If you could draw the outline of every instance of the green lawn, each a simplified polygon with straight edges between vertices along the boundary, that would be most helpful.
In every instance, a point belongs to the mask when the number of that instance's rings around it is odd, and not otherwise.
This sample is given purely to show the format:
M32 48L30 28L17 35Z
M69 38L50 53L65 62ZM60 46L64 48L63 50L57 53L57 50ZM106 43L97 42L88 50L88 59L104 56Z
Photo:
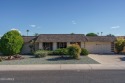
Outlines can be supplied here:
M21 55L25 58L21 60L8 60L0 62L0 65L23 65L34 64L32 65L41 64L100 64L98 62L92 59L87 56L82 56L81 55L80 60L72 59L68 57L62 58L59 56L49 56L42 58L34 58L33 56L23 55Z

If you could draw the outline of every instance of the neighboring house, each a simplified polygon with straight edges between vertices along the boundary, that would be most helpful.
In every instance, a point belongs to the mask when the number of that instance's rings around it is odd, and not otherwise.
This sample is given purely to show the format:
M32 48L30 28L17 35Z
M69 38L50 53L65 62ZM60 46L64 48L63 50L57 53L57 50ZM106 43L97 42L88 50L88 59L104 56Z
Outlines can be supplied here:
M30 53L30 48L29 46L31 41L35 41L35 50L41 49L48 50L56 50L58 48L65 48L71 44L78 43L81 48L85 48L91 53L113 53L114 51L114 42L116 38L112 36L113 37L103 36L98 36L92 37L86 36L83 34L42 34L38 36L23 36L24 41L24 45L22 49L22 54Z

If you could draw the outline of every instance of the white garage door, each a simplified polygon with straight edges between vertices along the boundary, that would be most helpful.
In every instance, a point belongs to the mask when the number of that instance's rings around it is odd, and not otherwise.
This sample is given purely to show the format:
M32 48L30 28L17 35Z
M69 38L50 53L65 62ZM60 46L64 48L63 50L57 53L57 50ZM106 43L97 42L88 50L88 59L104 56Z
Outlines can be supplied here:
M86 49L91 53L112 53L111 50L111 43L109 42L86 42L85 45Z

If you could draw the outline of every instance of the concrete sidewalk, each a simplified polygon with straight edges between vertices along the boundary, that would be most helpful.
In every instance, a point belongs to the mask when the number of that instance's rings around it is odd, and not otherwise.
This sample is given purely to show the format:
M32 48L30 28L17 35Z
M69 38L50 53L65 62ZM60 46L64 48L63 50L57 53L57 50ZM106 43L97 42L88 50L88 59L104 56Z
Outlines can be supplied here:
M13 71L28 70L125 70L125 65L119 65L115 64L117 65L113 64L115 65L100 64L47 64L45 65L0 65L0 71Z

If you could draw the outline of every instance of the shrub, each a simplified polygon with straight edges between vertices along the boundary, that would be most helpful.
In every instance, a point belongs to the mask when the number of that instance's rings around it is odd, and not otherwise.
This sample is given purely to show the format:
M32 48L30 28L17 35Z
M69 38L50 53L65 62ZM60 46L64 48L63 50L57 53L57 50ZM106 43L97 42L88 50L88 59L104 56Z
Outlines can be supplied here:
M16 30L12 30L4 34L0 40L0 50L3 54L4 55L10 56L20 53L23 43L23 39L20 33Z
M78 44L72 44L72 45L68 47L68 54L72 57L76 59L80 59L81 48L80 47Z
M48 55L53 55L53 51L47 51L48 53Z
M40 58L45 57L48 55L48 51L43 50L39 50L34 53L34 54L36 58Z
M89 53L85 48L81 48L81 55L88 55Z
M121 38L117 38L115 44L115 48L118 54L122 51L123 51L123 49L125 45L125 39Z
M54 51L53 52L54 55L68 55L68 49L66 48L61 48L57 49Z
M2 62L2 58L0 56L0 62Z

